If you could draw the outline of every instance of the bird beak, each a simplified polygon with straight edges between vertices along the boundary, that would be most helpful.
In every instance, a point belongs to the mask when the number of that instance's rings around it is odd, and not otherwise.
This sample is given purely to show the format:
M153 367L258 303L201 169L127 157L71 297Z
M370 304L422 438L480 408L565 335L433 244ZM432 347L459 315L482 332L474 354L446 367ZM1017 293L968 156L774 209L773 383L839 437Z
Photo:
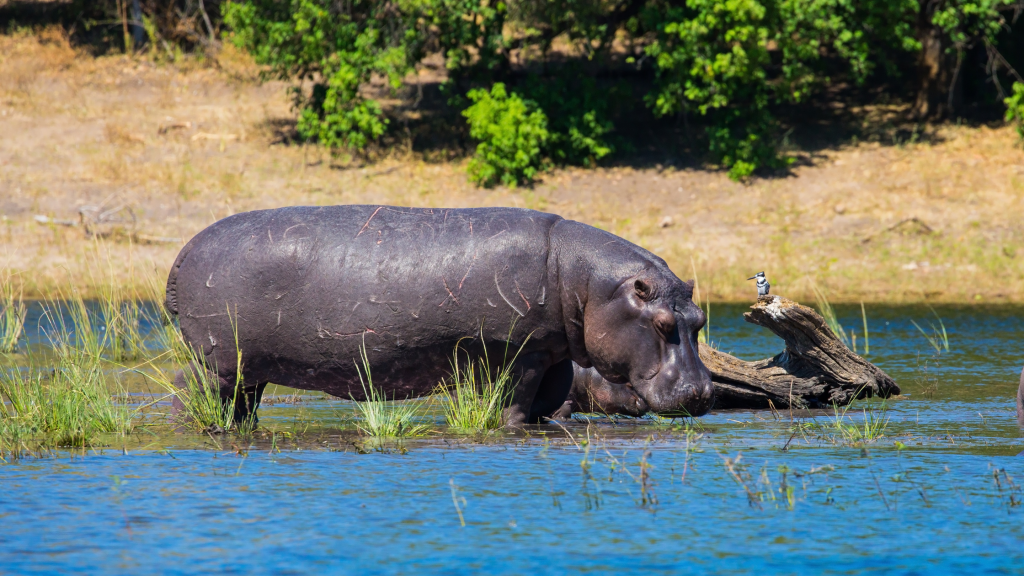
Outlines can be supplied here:
M756 279L756 276L748 278L748 280Z

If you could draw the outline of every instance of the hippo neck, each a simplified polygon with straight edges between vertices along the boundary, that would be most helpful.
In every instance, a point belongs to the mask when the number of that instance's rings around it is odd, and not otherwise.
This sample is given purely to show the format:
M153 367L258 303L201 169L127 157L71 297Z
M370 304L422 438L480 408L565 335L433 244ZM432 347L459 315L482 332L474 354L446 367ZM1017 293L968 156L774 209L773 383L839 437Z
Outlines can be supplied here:
M596 299L610 297L620 283L646 269L661 268L665 264L650 252L623 239L593 227L570 220L560 220L550 230L549 272L557 281L562 318L572 360L583 367L592 367L584 336L584 314L588 303Z

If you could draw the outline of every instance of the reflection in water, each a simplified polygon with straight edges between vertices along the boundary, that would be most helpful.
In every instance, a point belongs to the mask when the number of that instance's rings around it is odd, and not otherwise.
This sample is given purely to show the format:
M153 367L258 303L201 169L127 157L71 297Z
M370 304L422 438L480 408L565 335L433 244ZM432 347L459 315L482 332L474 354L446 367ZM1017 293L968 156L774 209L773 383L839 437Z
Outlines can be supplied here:
M567 423L572 442L558 426L540 427L529 436L486 442L429 438L361 455L345 437L322 431L312 440L296 442L294 435L303 422L345 422L355 418L350 403L310 396L291 398L281 389L262 411L261 424L278 435L247 450L232 436L211 440L180 435L160 440L138 437L122 447L0 464L0 570L14 573L199 572L503 573L630 570L663 573L841 573L868 569L906 573L1018 572L1024 563L1024 529L1022 441L1013 415L1013 393L1024 358L1021 307L936 307L950 335L950 352L937 354L910 321L927 322L932 312L927 307L867 305L872 359L898 381L908 397L886 401L884 416L878 399L860 403L846 414L854 426L864 421L864 408L889 421L881 440L861 446L835 441L832 414L771 414L745 411L713 414L702 419L703 430L647 421ZM750 361L781 352L781 340L741 319L744 306L713 306L711 339L723 350ZM860 307L837 306L840 323L860 331Z

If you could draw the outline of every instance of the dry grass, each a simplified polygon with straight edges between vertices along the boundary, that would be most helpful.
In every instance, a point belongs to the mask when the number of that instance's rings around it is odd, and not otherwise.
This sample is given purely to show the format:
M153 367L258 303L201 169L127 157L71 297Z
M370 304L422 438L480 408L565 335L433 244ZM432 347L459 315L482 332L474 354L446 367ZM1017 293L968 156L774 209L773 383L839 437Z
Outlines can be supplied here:
M283 84L254 82L255 69L243 56L226 49L219 69L187 61L174 65L121 56L94 58L75 53L60 32L0 36L0 267L7 266L24 280L26 297L51 296L69 274L87 279L95 248L79 228L34 222L35 214L76 221L80 205L98 205L117 197L128 199L146 236L187 239L215 220L240 211L295 204L385 203L416 206L520 206L551 211L607 229L662 255L681 276L688 276L692 257L712 300L752 300L756 289L744 279L765 269L775 291L801 300L811 298L809 277L826 287L833 301L1024 301L1024 210L1024 154L1010 129L936 127L933 143L852 145L820 154L790 177L736 184L717 171L621 167L553 172L532 190L479 190L466 181L463 162L431 163L404 147L370 166L341 166L320 148L280 144L280 129L292 115ZM141 289L146 283L129 270L165 275L181 243L131 243L127 235L109 245L118 278ZM98 294L101 286L81 286L85 294ZM890 231L885 230L908 218L918 218Z

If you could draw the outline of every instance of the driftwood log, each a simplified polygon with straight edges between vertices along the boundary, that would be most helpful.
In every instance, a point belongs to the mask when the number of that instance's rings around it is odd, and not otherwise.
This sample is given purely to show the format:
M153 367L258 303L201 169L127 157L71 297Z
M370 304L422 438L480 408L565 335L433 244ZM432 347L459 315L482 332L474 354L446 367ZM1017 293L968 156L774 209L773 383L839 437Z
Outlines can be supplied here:
M754 362L746 362L703 345L699 348L701 359L709 370L716 388L716 408L769 408L769 400L775 407L824 407L849 404L854 399L873 396L886 397L900 394L900 388L885 372L852 351L842 343L819 314L812 309L780 296L763 296L743 315L746 321L768 329L785 341L785 349L774 357Z
M780 296L761 296L744 316L746 321L768 329L785 341L785 349L774 357L754 362L746 362L704 344L699 345L701 359L710 372L716 391L715 409L744 408L814 408L848 404L855 399L874 396L887 397L900 394L900 388L886 373L850 350L830 329L822 316L812 309ZM572 389L565 410L631 415L636 411L635 405L620 406L611 399L630 398L629 394L612 394L608 388L619 386L628 389L628 384L611 384L592 369L576 368Z

